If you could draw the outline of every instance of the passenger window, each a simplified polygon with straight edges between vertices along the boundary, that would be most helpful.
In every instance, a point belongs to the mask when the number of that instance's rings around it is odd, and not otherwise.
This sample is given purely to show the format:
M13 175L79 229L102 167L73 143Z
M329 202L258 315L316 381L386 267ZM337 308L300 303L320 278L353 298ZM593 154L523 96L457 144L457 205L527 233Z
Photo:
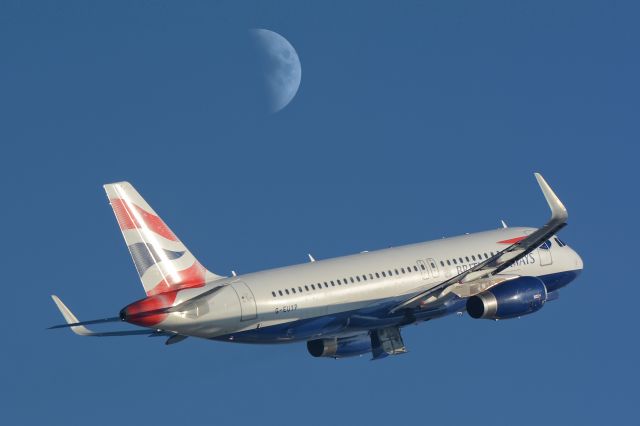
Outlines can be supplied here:
M418 270L417 266L413 266L414 271L417 272Z
M395 274L398 275L399 275L399 273L398 269L395 269Z
M276 297L276 295L275 291L272 291L272 296L275 297Z
M485 259L488 259L488 256L486 252L484 254Z
M388 271L388 276L392 277L391 276L393 275L391 270Z
M381 276L386 277L386 275L384 271L380 273L383 275Z
M459 259L459 261L461 264L465 262L463 260L461 256Z
M288 289L285 289L286 294L289 295L290 294Z
M368 276L364 275L362 277L364 281L367 281L367 277Z
M302 293L303 289L302 291L302 287L298 287L299 292Z
M443 261L440 261L441 266L444 267L445 266Z
M430 263L431 267L435 269L436 267L435 263L432 262Z
M420 264L421 269L424 270L425 270L425 265L424 264Z
M455 258L453 259L452 259L454 264L457 264L457 262Z
M292 291L295 295L296 291L295 288L291 288Z
M316 290L315 285L313 284L311 284L311 288L314 290Z
M465 256L466 261L469 262L470 262L470 260L468 256Z
M450 260L447 259L446 261L448 265L452 265L451 264Z
M306 284L305 286L305 290L308 291L309 291L309 288Z
M328 288L328 284L329 283L325 282L324 283L325 288Z
M342 280L338 279L337 280L338 285L342 285L341 281ZM332 284L333 286L333 281Z
M348 282L347 278L344 278L343 281L345 285L349 283Z
M282 296L283 296L283 294L281 290L278 290L279 295Z
M356 276L356 278L357 282L361 282L361 278L358 276Z
M471 256L473 261L475 261L476 260L475 255L473 255Z

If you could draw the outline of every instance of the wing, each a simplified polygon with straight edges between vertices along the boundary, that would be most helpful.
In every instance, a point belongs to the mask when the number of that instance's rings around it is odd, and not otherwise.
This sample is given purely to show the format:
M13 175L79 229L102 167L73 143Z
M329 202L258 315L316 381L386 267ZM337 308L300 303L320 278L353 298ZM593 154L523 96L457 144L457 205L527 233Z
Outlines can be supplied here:
M536 179L551 210L551 218L545 225L535 231L525 238L515 243L474 267L416 295L392 308L390 312L393 313L403 309L411 309L424 305L428 298L447 292L452 292L462 297L469 297L507 280L518 277L513 275L503 275L499 273L535 249L565 226L568 218L567 210L545 180L539 173L535 173Z

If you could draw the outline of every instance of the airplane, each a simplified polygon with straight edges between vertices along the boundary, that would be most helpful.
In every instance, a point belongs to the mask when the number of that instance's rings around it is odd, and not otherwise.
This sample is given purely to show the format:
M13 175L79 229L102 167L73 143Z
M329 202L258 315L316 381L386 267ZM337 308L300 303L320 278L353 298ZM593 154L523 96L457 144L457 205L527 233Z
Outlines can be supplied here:
M164 336L169 346L190 337L230 342L269 344L306 341L309 354L315 357L345 358L370 354L374 360L407 352L400 330L406 326L466 311L474 319L500 320L521 317L538 311L548 302L558 298L559 290L575 279L584 267L579 255L556 235L567 223L568 213L563 204L540 174L534 174L551 211L551 219L540 228L502 226L498 229L317 261L311 254L307 263L239 275L225 276L216 275L201 264L129 182L121 182L103 185L147 296L124 307L118 316L80 322L56 295L51 296L67 323L49 328L69 328L78 335L99 337L133 335ZM125 322L142 328L118 331L93 331L86 326L111 322Z

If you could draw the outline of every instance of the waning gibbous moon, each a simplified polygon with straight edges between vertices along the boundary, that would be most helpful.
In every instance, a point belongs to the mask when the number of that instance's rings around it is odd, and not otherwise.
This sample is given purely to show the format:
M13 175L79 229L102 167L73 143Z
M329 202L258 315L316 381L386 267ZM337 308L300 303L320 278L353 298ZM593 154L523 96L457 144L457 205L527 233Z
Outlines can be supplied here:
M269 108L270 112L276 112L282 109L289 104L296 94L300 85L301 79L301 64L296 51L289 41L279 34L270 30L262 29L253 29L251 32L261 49L266 55L267 62L265 72L266 86L269 99Z

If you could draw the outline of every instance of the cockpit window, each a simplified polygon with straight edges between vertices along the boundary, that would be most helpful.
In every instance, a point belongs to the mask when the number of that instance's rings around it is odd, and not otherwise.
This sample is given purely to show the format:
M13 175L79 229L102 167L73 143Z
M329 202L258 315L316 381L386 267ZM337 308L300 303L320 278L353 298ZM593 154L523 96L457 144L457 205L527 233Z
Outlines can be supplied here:
M557 246L563 247L567 245L566 243L561 240L557 237L554 237L555 242L559 245Z
M543 249L547 250L551 248L551 242L550 240L546 240L540 247L542 249Z

